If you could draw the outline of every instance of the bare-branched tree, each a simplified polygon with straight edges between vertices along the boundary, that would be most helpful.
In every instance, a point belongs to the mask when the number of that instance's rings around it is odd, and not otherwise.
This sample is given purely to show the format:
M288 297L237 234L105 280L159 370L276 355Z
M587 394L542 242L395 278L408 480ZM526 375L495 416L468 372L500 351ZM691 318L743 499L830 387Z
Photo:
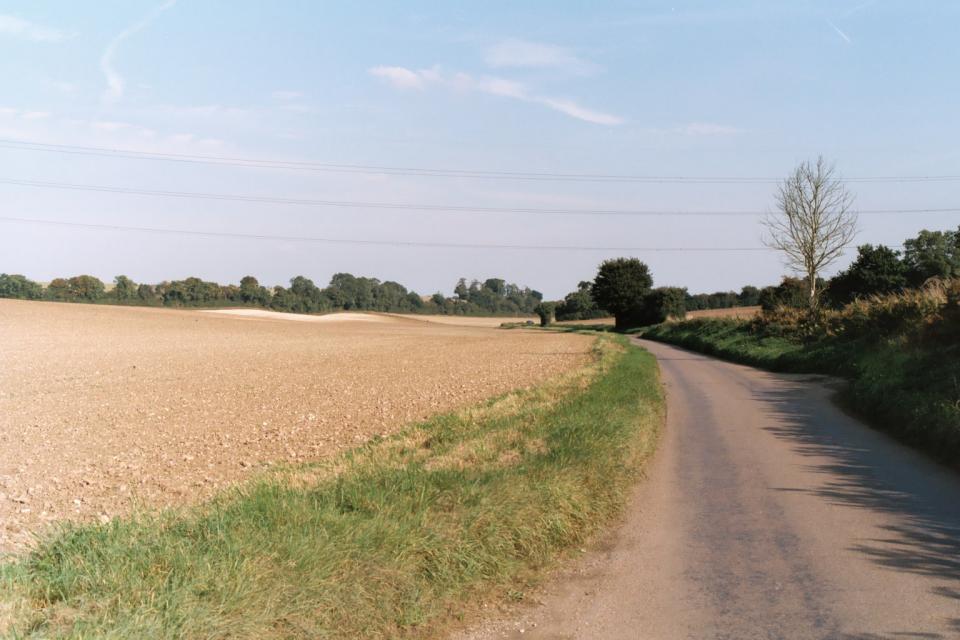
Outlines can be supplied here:
M809 309L816 309L819 296L817 285L818 275L841 255L857 233L857 215L853 208L854 199L837 175L834 166L819 157L816 163L804 162L780 185L776 194L777 212L768 215L764 221L766 232L764 244L785 253L787 266L803 275L807 280Z

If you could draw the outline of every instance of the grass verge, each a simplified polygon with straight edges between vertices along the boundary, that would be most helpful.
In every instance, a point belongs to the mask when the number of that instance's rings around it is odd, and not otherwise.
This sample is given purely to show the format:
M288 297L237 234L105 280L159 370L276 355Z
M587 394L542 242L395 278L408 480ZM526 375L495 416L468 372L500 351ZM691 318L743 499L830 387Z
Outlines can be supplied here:
M618 514L631 480L654 447L664 408L653 357L618 338L600 337L593 365L535 388L511 393L472 409L444 415L413 426L395 437L374 441L329 463L284 468L196 508L153 514L143 513L104 524L70 525L39 544L28 556L0 568L0 632L12 637L115 638L375 638L429 636L484 597L521 596L525 585L567 549L581 544Z
M953 467L960 468L960 345L919 342L896 336L883 339L867 336L854 339L833 336L807 341L753 331L749 322L721 319L706 319L660 325L646 329L643 337L674 344L721 358L776 371L804 373L823 373L847 378L850 384L840 397L844 403L882 429Z

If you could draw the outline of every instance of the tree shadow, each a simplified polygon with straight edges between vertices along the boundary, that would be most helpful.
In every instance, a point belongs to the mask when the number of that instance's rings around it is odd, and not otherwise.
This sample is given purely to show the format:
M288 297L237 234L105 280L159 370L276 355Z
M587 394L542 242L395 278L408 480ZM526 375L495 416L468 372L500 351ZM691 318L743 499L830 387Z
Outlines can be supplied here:
M780 378L780 385L754 387L754 398L784 420L764 428L775 436L792 444L794 451L812 459L807 470L826 476L822 485L813 489L775 488L780 491L795 491L817 496L832 503L895 516L894 523L882 526L877 537L857 541L848 548L888 569L931 577L941 583L930 590L934 595L955 600L960 612L960 477L953 471L898 443L888 436L865 427L833 406L811 400L811 386ZM869 634L844 636L852 640L870 640L881 637L936 638L945 637L934 633L892 632L882 637ZM948 622L954 631L960 631L960 618Z

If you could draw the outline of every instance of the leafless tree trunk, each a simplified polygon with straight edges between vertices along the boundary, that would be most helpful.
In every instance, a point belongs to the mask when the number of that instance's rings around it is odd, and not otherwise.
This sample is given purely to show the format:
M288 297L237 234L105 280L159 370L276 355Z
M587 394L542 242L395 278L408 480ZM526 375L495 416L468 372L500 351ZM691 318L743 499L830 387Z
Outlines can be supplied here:
M811 311L816 310L818 299L817 278L823 269L840 257L857 233L857 216L853 208L853 198L837 175L834 167L819 157L816 163L804 162L779 187L776 194L777 212L768 215L764 222L766 233L764 239L765 244L784 253L788 267L804 275L808 284L808 303Z

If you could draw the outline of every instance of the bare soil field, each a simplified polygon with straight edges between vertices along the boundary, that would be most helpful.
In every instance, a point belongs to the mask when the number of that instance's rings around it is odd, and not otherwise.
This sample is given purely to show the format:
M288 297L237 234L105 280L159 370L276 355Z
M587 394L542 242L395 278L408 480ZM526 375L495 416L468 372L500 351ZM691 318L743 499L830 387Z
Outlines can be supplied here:
M262 309L248 308L236 308L232 309L199 310L203 313L210 313L237 317L254 318L285 321L316 322L326 323L351 321L356 322L384 322L388 319L379 314L349 312L322 314L308 314L279 312Z
M462 316L434 315L408 314L383 314L388 316L439 324L456 326L493 328L500 327L503 323L533 321L539 324L539 319L535 316L530 316L514 317L508 316L486 317Z
M736 318L749 319L758 315L762 309L758 306L749 306L747 307L736 307L720 309L709 309L689 311L686 314L686 319L717 318Z
M467 405L515 388L531 385L588 362L592 338L577 335L498 330L379 315L339 314L292 322L294 314L192 311L0 300L0 552L23 548L46 524L65 519L108 519L137 505L159 507L198 500L269 465L320 459L429 415Z

